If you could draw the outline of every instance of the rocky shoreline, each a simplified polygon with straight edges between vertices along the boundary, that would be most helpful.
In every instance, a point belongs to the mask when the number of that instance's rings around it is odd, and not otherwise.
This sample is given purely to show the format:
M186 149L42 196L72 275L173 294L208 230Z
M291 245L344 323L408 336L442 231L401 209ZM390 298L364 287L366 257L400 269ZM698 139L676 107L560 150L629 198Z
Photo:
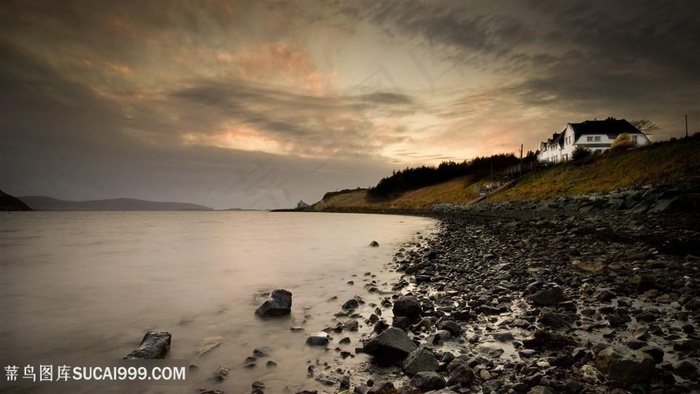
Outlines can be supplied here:
M288 394L337 393L369 394L460 393L586 394L595 393L700 393L700 218L693 201L682 196L698 188L669 187L619 191L612 194L566 198L527 204L503 203L486 207L435 209L441 227L435 236L417 241L397 251L392 268L402 274L395 283L378 283L370 272L356 275L365 293L349 300L337 300L340 309L321 331L304 337L308 346L326 348L326 356L314 362L308 359L308 383L303 391L286 389ZM266 393L263 382L253 382L252 393ZM221 393L217 390L202 390L207 393Z
M373 362L356 371L337 369L339 385L328 392L345 393L682 393L700 392L700 334L697 327L700 320L700 217L696 211L684 211L676 193L654 190L645 193L660 202L659 193L669 197L664 210L646 203L647 198L637 190L622 196L622 203L598 196L541 203L540 209L512 204L474 210L453 210L439 216L442 225L437 237L396 254L397 270L405 274L394 287L394 295L383 300L384 317L358 315L362 329L374 331L355 352L373 353ZM623 204L628 199L637 204ZM370 375L366 382L359 377ZM566 203L570 209L559 209Z
M441 232L429 245L416 253L398 258L399 267L416 286L405 292L421 305L421 319L407 327L407 333L435 358L425 373L416 375L396 390L402 393L428 392L432 389L441 389L440 393L628 393L686 393L700 390L698 375L700 299L698 245L698 213L680 213L664 215L622 215L606 210L586 217L545 214L540 216L528 211L509 216L461 213L443 216Z

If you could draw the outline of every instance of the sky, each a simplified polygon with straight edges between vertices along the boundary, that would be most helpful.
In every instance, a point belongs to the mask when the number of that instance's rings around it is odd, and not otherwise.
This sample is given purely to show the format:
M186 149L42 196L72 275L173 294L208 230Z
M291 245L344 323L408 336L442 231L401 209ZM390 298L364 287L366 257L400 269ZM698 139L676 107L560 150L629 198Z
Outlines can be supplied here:
M661 128L651 138L657 141L685 135L685 113L692 133L700 130L700 1L595 1L454 1L102 1L4 0L0 2L0 189L15 196L44 195L67 200L85 200L122 197L195 203L219 209L238 208L268 209L293 207L300 199L313 204L327 191L372 186L393 170L502 153L536 150L541 142L570 123L603 118L650 119Z

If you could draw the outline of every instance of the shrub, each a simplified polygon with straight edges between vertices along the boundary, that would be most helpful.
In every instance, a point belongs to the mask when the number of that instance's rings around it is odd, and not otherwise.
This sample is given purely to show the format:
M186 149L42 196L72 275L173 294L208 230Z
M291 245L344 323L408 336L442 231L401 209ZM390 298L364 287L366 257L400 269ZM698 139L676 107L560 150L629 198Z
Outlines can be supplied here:
M621 150L625 150L630 149L635 147L635 145L631 138L629 134L623 133L618 136L613 142L611 146L611 150L616 151Z
M591 156L592 152L588 149L587 148L578 146L572 153L572 160L575 161L579 161Z

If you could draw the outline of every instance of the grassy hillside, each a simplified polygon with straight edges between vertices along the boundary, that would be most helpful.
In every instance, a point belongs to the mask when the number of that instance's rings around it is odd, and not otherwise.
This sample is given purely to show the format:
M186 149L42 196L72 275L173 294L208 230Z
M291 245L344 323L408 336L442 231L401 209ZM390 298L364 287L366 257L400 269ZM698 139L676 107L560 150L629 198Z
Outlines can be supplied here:
M655 144L645 148L621 152L612 152L591 157L580 162L567 162L528 174L512 188L492 195L486 201L498 202L503 201L530 201L562 196L611 191L626 186L639 186L647 184L660 183L693 176L700 176L700 135L692 138L669 142ZM349 212L427 210L438 203L468 204L478 197L479 191L486 180L469 177L462 177L443 183L407 192L394 199L384 200L374 200L367 195L367 190L356 190L335 194L326 198L314 205L314 209L321 211L342 211Z
M515 187L489 197L489 201L529 201L561 196L566 196L611 191L623 187L659 183L700 175L700 138L696 137L672 142L655 144L645 148L621 152L610 152L599 156L595 156L581 162L569 162L553 166L547 169L526 175Z
M439 184L407 192L397 198L389 200L379 200L368 198L366 189L356 190L334 195L321 201L314 205L314 209L321 211L353 211L424 210L430 209L436 203L446 203L465 204L478 197L478 187L472 182L470 177L463 177Z

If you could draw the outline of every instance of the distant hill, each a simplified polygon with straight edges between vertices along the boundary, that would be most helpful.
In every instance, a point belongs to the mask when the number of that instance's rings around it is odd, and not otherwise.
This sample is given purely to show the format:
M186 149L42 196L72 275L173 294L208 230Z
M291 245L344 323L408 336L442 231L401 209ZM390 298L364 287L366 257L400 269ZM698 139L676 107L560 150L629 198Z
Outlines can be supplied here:
M22 201L15 197L5 193L0 190L0 211L30 211L33 210Z
M157 202L126 198L83 201L68 201L42 196L24 196L18 198L34 210L45 211L171 211L194 210L212 210L212 208L194 204L173 202Z

